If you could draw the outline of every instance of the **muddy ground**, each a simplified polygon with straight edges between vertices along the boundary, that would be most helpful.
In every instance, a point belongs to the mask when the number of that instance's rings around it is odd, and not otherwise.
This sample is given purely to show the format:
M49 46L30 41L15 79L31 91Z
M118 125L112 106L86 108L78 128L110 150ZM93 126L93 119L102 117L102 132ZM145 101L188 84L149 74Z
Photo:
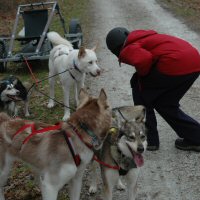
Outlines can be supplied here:
M133 105L129 82L130 78L134 71L134 68L124 64L120 69L116 57L111 54L106 48L105 39L107 32L114 27L121 26L128 28L129 30L138 29L154 29L162 33L166 33L186 39L200 50L200 38L198 33L194 32L186 25L186 21L181 17L164 9L154 0L108 0L100 0L102 1L91 0L90 9L91 19L89 39L89 43L93 44L98 39L100 46L97 52L99 58L100 64L105 71L103 75L97 79L89 79L88 85L94 94L98 93L101 87L105 88L113 107L124 105ZM174 142L177 137L175 133L158 114L158 126L161 144L159 151L153 152L146 152L145 157L145 164L141 171L138 183L137 200L200 200L200 171L199 167L200 163L200 154L192 152L185 152L178 150L174 147ZM194 118L200 121L199 102L200 95L199 86L200 80L197 80L193 86L181 101L181 106L183 110ZM84 199L96 199L101 196L101 181L99 178L99 192L93 196L87 194L89 174L85 178L82 197ZM114 199L118 199L123 200L127 199L126 191L123 192L114 190Z

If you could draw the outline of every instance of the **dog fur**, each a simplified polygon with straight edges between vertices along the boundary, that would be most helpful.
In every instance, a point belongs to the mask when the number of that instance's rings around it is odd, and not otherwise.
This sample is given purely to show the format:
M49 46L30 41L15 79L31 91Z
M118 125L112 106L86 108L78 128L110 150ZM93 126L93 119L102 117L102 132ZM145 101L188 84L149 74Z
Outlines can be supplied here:
M145 121L145 110L143 106L127 106L113 109L112 127L109 131L108 135L98 155L100 160L107 164L111 166L119 166L121 170L117 170L101 165L101 173L103 181L103 200L112 200L112 190L116 183L119 189L126 189L119 178L120 174L123 174L125 177L127 182L128 196L128 200L135 200L136 192L136 184L139 172L139 168L143 165L143 159L142 154L146 151L147 144L144 121ZM90 193L95 193L97 189L97 181L96 172L97 164L94 160L92 168L93 172L92 177L92 181L89 190Z
M40 186L43 200L57 200L58 191L67 183L69 183L69 192L70 200L79 200L82 182L82 177L87 164L90 162L93 156L93 150L101 148L111 123L111 110L108 103L105 91L102 89L98 98L90 97L85 90L81 89L80 91L79 100L80 103L76 112L73 113L67 122L63 122L61 130L50 131L40 134L35 135L29 139L27 143L23 144L24 139L30 134L30 130L25 130L13 138L13 135L24 125L28 123L35 123L33 122L21 119L13 119L4 113L0 113L0 200L4 200L3 187L6 184L10 169L14 160L19 159L31 165L37 172L40 182ZM64 136L65 132L71 135L71 140L75 149L81 160L79 167L75 163ZM99 142L93 144L91 135L86 132L80 125L84 123L95 136ZM79 137L72 127L75 127L78 132L81 136ZM46 125L36 123L37 127L43 127ZM91 149L85 144L91 144L92 148Z
M12 75L9 75L11 76L5 78L0 81L0 107L5 111L11 116L16 116L18 115L18 111L17 102L19 101L23 101L25 105L24 113L26 117L30 116L28 106L29 108L28 96L27 91L25 87L19 79L19 78L16 77Z
M79 50L77 49L73 49L72 44L68 41L60 36L57 32L48 32L47 36L54 46L50 53L49 62L49 77L51 77L49 80L50 88L50 97L47 108L53 108L55 104L54 100L55 96L54 88L55 86L55 81L56 77L52 77L57 74L59 74L61 84L63 89L64 97L64 114L63 121L65 121L69 118L70 114L69 106L70 90L73 83L74 85L74 90L76 105L78 105L78 93L80 88L84 88L85 77L87 73L94 77L100 75L101 70L97 64L97 59L95 51L95 48L91 49L86 49L82 46Z

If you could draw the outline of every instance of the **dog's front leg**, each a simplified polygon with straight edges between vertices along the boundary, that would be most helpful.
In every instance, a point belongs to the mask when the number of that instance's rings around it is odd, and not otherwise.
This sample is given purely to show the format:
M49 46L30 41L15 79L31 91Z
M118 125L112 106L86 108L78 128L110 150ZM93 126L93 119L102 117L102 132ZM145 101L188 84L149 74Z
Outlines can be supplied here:
M116 170L105 168L102 169L103 186L104 187L103 194L104 198L102 199L107 200L112 200L112 193L114 185L116 184L119 178L119 174L117 170Z
M76 81L74 84L74 94L76 105L77 108L79 101L78 96L79 92L78 88L78 84Z
M139 173L139 169L135 168L133 169L131 169L128 173L126 177L127 179L128 195L128 200L135 200L136 196L136 185Z
M28 117L30 116L29 109L29 100L27 100L29 99L25 100L25 116Z
M91 165L91 181L89 189L89 193L92 194L96 193L97 189L97 168L100 166L98 166L99 164L95 161L90 161L92 162Z
M0 174L0 200L5 200L3 187L7 182L8 177L10 172L11 167L13 163L13 157L6 153L4 158L4 156L1 157L0 167L1 165Z
M123 184L121 178L119 177L117 185L117 189L120 190L125 190L126 186Z
M79 102L78 95L80 91L81 88L84 88L85 77L85 73L83 73L83 74L80 81L77 81L75 84L75 96L76 106L78 106Z
M3 195L4 191L3 188L4 187L0 188L0 200L5 200L4 193Z
M55 90L55 77L52 76L56 74L53 68L54 66L53 67L53 63L50 59L49 61L49 84L50 88L49 95L49 101L47 107L50 108L54 107Z
M40 177L40 183L42 184L40 184L42 195L42 200L57 200L58 192L59 190L58 185L50 183L54 181L51 180L51 176L49 174L45 174L44 177Z
M9 115L14 116L14 117L17 116L18 112L18 110L15 102L14 101L10 101L12 102L8 103L7 110L8 108Z
M69 100L70 90L70 86L68 87L63 86L64 98L64 116L62 120L64 121L68 121L66 120L70 117L70 113Z
M70 200L79 200L80 198L81 189L82 185L82 180L83 176L86 166L87 165L83 164L81 166L80 165L76 174L70 182L69 185L69 192Z

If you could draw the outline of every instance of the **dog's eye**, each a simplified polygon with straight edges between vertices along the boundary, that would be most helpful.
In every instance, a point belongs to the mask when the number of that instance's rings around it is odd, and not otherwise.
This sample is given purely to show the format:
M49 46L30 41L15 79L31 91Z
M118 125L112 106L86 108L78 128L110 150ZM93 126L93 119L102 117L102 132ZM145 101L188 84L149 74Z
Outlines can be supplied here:
M141 135L140 137L143 141L144 139L145 141L146 137L145 135Z
M130 141L131 140L135 140L135 138L132 134L131 136L129 136Z
M87 63L92 64L94 63L91 61Z

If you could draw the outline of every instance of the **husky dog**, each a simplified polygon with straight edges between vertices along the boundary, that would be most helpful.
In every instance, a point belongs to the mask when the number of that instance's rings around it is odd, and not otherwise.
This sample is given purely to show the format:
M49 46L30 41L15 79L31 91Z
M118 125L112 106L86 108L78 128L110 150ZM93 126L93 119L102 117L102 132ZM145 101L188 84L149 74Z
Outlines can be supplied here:
M108 135L104 143L102 148L99 153L99 160L106 164L101 164L101 172L103 181L104 193L103 191L104 200L112 200L112 191L115 184L118 183L118 189L126 189L119 178L120 175L125 177L127 181L128 195L128 200L135 200L136 192L136 184L138 176L139 169L144 163L142 154L145 152L147 145L144 120L145 122L145 108L142 106L126 106L113 109L112 126L109 131ZM95 170L97 168L93 166L92 182L88 192L95 193L97 189L97 185L96 181L97 179ZM95 161L93 161L93 165L95 165ZM115 169L112 168L115 167Z
M42 129L45 126L41 125L38 129L38 124L37 122L33 129L34 122L16 118L14 120L4 113L0 113L0 200L4 200L3 187L6 184L10 169L14 160L19 159L31 165L37 173L39 177L42 196L43 200L57 200L58 191L67 183L70 182L69 187L69 192L70 200L79 200L83 174L87 164L90 162L93 156L93 150L97 150L101 148L111 123L111 110L108 103L105 91L102 89L98 98L90 97L84 89L81 89L79 96L79 103L77 111L71 115L67 122L61 123L58 130L53 129L56 125Z
M25 87L20 80L16 77L12 75L10 75L10 76L1 80L0 81L0 107L4 110L11 116L17 116L18 114L18 109L16 103L18 101L24 101L25 105L25 110L24 110L26 118L28 116L30 116L28 108L28 98L27 91Z
M74 90L76 105L78 104L78 93L80 89L84 87L84 83L86 74L87 73L94 77L100 75L101 70L97 64L97 59L95 51L95 48L91 49L86 49L82 46L79 50L77 49L73 49L72 44L68 41L60 36L57 32L49 32L47 35L48 39L50 40L54 47L50 52L49 63L49 74L50 80L49 78L50 90L50 97L47 108L51 108L54 107L54 103L55 93L54 95L55 79L57 77L51 77L57 74L59 74L60 79L63 90L64 96L64 106L65 104L63 121L65 121L69 118L70 114L69 105L70 89L73 83L74 85Z

